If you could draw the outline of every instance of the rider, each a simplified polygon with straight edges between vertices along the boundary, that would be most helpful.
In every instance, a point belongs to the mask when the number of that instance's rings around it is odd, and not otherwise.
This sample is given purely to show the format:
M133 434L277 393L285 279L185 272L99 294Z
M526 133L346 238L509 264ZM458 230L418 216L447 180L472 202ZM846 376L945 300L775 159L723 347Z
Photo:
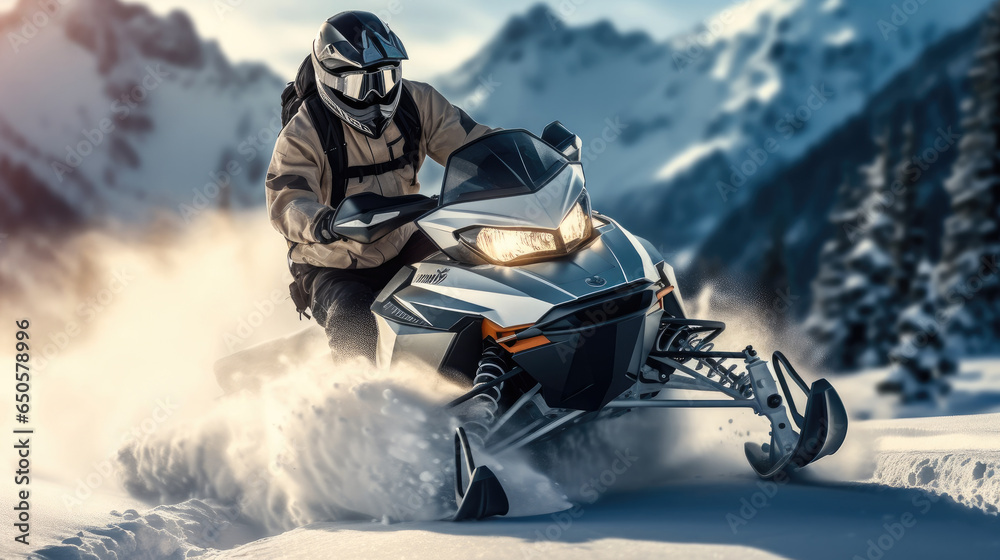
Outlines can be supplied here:
M340 238L332 231L334 211L342 197L364 192L395 196L418 193L420 186L416 176L426 155L443 165L454 150L492 129L477 123L428 84L402 79L400 62L409 58L400 40L377 15L362 11L346 11L329 18L321 26L309 56L319 100L311 105L324 108L338 118L312 113L304 101L279 133L266 178L266 198L270 222L290 242L289 260L295 280L291 289L301 311L308 304L318 323L325 328L334 352L373 358L377 331L370 308L377 294L402 266L417 262L438 249L410 222L369 246ZM340 148L342 167L336 165L330 150L324 150L322 122L331 123Z

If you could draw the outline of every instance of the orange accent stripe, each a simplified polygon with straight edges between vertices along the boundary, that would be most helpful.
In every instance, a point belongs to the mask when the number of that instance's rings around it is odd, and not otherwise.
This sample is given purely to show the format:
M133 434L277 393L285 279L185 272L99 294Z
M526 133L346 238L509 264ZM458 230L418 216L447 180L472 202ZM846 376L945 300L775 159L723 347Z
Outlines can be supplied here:
M492 338L497 341L507 336L513 335L520 331L532 326L532 324L519 325L510 327L501 327L487 318L482 321L482 335L483 339ZM535 348L552 342L544 336L540 335L523 340L499 343L504 348L513 353Z
M663 298L674 290L674 286L668 286L656 292L656 297L660 308L663 309Z

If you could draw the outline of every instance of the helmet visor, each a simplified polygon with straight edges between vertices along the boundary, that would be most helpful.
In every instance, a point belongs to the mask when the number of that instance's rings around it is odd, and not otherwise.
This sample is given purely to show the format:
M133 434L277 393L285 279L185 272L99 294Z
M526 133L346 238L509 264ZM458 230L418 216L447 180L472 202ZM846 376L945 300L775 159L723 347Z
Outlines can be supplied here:
M319 72L319 80L325 85L338 91L344 96L357 101L363 101L372 91L379 97L384 97L398 84L402 77L400 64L388 65L369 71L344 72L337 74L333 74L326 72Z

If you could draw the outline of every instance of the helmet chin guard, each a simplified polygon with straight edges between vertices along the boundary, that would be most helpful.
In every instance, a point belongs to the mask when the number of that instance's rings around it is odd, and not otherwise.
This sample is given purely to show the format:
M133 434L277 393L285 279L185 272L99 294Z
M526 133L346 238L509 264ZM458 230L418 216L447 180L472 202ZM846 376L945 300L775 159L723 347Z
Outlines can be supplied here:
M382 20L370 12L349 11L337 14L323 23L314 41L311 59L316 76L316 84L319 96L328 109L352 128L371 138L379 138L392 119L398 105L401 85L400 62L408 58L401 41Z

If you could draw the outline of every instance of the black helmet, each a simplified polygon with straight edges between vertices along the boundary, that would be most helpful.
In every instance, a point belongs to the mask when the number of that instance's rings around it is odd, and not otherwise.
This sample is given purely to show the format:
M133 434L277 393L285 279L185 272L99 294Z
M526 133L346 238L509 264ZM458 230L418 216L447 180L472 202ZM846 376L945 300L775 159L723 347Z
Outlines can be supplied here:
M333 16L323 23L313 44L312 61L316 76L319 96L327 107L350 126L370 137L377 138L382 134L395 113L400 94L401 71L400 62L408 58L401 41L380 18L370 12L360 11L346 11Z

